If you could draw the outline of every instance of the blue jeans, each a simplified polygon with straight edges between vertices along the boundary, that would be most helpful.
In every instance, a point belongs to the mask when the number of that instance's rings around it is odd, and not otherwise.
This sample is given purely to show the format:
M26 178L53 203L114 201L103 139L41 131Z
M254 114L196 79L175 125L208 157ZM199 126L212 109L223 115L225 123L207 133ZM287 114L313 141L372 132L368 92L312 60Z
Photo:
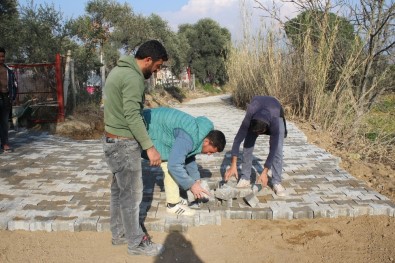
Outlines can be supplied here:
M284 125L283 118L279 118L279 123L280 133L277 151L274 157L271 169L272 173L271 185L280 184L282 180L281 176L282 172L283 158L283 146L285 129ZM257 137L256 133L248 132L244 142L243 149L243 159L241 173L241 178L246 180L250 180L253 158L253 151Z
M0 137L1 145L9 144L8 139L8 133L9 117L11 109L11 102L7 94L0 93Z
M113 238L121 237L124 233L128 243L128 247L132 248L139 245L144 235L144 233L139 222L139 207L142 200L143 192L142 167L141 164L141 147L135 140L111 139L107 140L103 137L103 146L105 159L109 168L113 174L111 189L110 216L110 226Z

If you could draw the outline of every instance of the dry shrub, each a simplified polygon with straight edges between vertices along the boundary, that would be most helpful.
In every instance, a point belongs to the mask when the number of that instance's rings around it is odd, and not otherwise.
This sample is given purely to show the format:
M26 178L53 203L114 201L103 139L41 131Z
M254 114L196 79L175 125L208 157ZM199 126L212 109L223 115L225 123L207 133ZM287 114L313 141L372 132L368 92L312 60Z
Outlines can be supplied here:
M362 46L356 41L356 45L342 66L339 76L329 89L328 85L330 76L330 67L333 66L332 59L336 51L335 45L337 36L336 31L328 33L329 27L325 20L321 24L319 42L312 44L309 32L305 36L301 49L290 46L283 31L274 25L267 28L263 24L261 28L267 30L263 33L253 36L246 34L244 39L233 48L227 67L234 103L244 109L254 95L269 95L278 98L284 106L289 117L304 120L317 124L324 130L329 132L347 147L358 153L365 153L360 156L369 157L375 156L378 160L387 160L393 163L393 154L392 150L394 142L393 137L379 136L373 141L366 139L362 124L363 116L367 113L366 108L362 108L361 96L355 92L354 78L365 64ZM384 79L381 75L376 79Z

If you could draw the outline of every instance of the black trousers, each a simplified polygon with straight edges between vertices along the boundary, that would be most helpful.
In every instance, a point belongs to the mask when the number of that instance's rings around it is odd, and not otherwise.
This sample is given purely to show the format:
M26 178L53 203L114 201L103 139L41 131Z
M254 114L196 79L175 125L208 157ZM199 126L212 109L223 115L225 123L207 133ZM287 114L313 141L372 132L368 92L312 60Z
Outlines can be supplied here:
M11 115L12 117L12 104L10 99L8 95L8 93L0 93L0 135L1 145L8 144L8 139L9 119Z

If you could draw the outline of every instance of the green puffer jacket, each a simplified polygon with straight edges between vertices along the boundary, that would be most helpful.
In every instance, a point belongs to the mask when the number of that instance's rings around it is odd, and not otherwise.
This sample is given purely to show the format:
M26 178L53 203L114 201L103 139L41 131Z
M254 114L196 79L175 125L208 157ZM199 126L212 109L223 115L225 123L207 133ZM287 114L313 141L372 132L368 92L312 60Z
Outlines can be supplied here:
M168 108L155 108L153 109L145 109L143 114L146 122L148 133L156 148L161 156L162 160L167 161L173 144L175 140L174 134L174 130L179 128L184 130L188 134L190 135L193 142L193 151L188 154L188 157L201 153L203 141L207 135L214 127L212 122L208 118L201 116L196 118L179 110Z

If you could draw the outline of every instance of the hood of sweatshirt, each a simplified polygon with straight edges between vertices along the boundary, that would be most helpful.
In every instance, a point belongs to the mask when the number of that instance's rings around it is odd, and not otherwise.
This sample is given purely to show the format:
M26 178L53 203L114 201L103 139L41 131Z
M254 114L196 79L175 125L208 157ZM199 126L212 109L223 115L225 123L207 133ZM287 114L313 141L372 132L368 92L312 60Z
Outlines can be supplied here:
M117 63L117 66L122 67L127 67L135 69L138 72L144 77L142 72L140 68L137 63L135 58L131 56L127 55L121 57L120 58Z

